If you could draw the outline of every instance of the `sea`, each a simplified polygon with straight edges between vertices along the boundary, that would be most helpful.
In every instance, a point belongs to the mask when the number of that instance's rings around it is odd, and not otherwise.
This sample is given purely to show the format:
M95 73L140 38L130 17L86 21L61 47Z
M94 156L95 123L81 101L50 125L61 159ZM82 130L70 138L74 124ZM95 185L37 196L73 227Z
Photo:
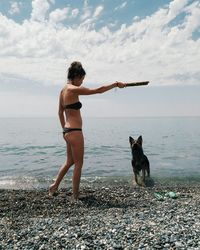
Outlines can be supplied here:
M187 182L191 180L199 182L200 178L200 117L155 117L103 118L92 118L84 117L83 120L84 125L83 130L85 141L85 148L84 163L82 171L82 181L91 182L102 180L109 182L116 182L120 179L131 180L133 176L131 161L131 151L129 143L129 135L136 139L142 134L143 139L143 149L150 162L151 178L158 180L160 179L171 180L175 182ZM33 189L46 188L54 179L60 167L66 159L66 144L63 138L60 124L58 118L0 118L0 189ZM65 177L61 185L63 187L72 180L73 166Z

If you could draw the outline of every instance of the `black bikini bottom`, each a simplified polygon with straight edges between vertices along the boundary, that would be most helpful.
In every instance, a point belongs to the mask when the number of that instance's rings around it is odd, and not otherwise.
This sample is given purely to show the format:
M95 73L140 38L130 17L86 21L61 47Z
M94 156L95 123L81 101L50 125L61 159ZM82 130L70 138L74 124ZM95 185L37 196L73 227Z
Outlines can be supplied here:
M74 131L82 131L82 129L80 128L63 128L63 134L68 133Z

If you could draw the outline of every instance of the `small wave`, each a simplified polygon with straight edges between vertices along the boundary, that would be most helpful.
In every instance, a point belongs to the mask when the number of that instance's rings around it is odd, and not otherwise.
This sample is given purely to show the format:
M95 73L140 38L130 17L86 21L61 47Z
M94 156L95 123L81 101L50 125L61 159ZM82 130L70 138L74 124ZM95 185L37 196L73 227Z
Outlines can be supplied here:
M2 147L0 148L0 152L6 152L15 151L19 151L23 152L24 151L34 150L38 150L53 149L57 147L58 146L35 146L31 145L33 146L20 147L18 146Z
M19 149L19 147L15 147L11 146L13 147L0 147L0 152L4 153L5 152L14 151Z
M9 176L5 176L1 178L0 179L0 189L31 189L36 188L40 185L38 185L38 180L35 178L27 176L22 177L22 176L15 177Z
M35 149L48 149L54 148L58 147L54 145L44 146L35 146L31 145L33 146L28 146L23 148L24 150Z

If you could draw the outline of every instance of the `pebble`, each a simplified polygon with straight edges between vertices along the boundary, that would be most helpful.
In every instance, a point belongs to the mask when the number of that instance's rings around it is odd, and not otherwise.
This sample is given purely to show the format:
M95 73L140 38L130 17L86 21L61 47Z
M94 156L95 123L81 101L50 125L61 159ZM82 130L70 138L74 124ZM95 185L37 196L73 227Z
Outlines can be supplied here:
M180 187L173 187L173 191L180 194L175 201L167 197L162 201L157 201L154 197L154 192L162 192L171 191L171 187L164 186L148 188L137 189L133 192L128 185L117 183L117 185L110 186L94 185L83 187L83 198L81 198L82 203L77 205L70 203L70 197L66 194L66 190L60 190L59 195L53 198L49 198L46 194L47 190L0 190L0 249L37 249L41 250L50 249L75 249L79 250L98 249L118 250L116 249L131 250L138 249L142 250L161 249L165 250L174 249L200 249L200 217L199 213L200 209L200 188ZM26 206L20 204L25 202ZM187 201L188 205L184 206ZM191 194L188 196L183 194Z
M177 241L176 243L175 241L175 246L178 248L183 246L182 243Z
M118 249L119 250L124 248L120 245L116 244L115 244L113 246L114 249Z
M170 244L166 244L165 243L164 248L168 248L166 249L170 248Z

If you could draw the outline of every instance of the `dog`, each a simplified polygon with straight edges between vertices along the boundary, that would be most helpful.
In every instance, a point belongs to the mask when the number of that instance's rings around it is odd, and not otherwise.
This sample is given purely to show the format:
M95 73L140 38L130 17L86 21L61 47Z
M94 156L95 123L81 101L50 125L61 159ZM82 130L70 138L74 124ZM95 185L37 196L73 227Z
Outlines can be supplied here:
M134 140L130 135L129 139L132 155L132 166L136 184L143 186L143 187L147 185L145 185L145 181L146 173L149 178L150 176L150 165L149 161L147 157L143 152L142 144L143 140L142 141L142 136L139 136L137 140ZM141 170L142 172L142 178L141 183L139 183L138 178Z

